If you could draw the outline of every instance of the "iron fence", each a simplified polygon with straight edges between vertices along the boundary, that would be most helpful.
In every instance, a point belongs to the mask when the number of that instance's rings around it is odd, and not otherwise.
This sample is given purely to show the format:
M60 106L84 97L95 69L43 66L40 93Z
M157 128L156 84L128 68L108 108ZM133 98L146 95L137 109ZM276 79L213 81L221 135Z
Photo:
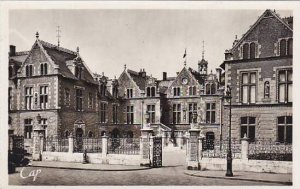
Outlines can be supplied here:
M111 154L123 154L132 155L136 155L140 153L140 138L109 138L108 141L108 153Z
M88 153L101 153L102 151L102 139L101 137L97 138L81 137L75 137L73 141L74 141L74 152L83 153L85 150Z
M57 137L50 136L45 138L44 147L44 151L57 152L68 152L69 148L69 142L68 138L65 138Z
M229 141L228 139L224 140L220 140L204 139L202 142L202 157L211 158L226 158L228 151L228 147ZM240 140L238 140L234 138L232 138L231 141L231 147L232 157L236 159L240 159L241 157L241 145Z
M264 139L257 139L249 144L248 159L262 160L266 160L285 161L292 161L292 144L285 143L281 143L274 141L271 139L266 139L262 138Z

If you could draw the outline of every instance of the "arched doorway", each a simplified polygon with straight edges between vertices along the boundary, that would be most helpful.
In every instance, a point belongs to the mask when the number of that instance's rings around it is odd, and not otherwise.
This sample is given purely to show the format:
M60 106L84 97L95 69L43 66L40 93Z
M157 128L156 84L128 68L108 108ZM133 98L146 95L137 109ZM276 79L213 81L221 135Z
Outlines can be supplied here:
M77 128L75 132L75 140L74 151L77 152L83 152L83 129L81 128Z

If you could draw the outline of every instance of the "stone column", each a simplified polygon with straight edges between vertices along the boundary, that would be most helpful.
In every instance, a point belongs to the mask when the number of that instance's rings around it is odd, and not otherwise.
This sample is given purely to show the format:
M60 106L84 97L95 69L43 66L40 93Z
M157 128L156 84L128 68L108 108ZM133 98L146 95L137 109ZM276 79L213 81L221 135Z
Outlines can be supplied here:
M190 129L189 132L190 136L189 137L188 144L187 163L187 169L192 170L200 170L199 153L199 143L200 129L198 129L192 128L194 129Z
M32 159L35 161L40 161L41 159L41 142L39 134L39 130L33 130L33 150Z
M145 128L147 129L141 129L141 136L140 149L141 161L140 165L143 166L150 166L150 147L150 136L154 135L153 134L153 129L149 128Z
M249 144L249 138L247 138L246 133L243 138L241 140L241 159L244 160L248 160L248 156Z
M73 153L74 151L74 138L72 133L71 133L68 138L69 146L69 150L68 151L69 153Z

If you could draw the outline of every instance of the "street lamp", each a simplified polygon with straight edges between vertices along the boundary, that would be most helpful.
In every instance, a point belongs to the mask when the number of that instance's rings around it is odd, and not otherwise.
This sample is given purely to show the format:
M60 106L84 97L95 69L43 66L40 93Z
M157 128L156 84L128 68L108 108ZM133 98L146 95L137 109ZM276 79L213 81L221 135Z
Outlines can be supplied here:
M231 116L232 118L231 111L231 101L232 97L231 93L231 89L229 85L227 85L227 87L226 94L224 98L228 101L229 101L229 130L228 128L229 132L228 138L229 142L228 140L227 158L227 168L226 175L227 177L231 177L233 176L232 169L232 159L231 142Z

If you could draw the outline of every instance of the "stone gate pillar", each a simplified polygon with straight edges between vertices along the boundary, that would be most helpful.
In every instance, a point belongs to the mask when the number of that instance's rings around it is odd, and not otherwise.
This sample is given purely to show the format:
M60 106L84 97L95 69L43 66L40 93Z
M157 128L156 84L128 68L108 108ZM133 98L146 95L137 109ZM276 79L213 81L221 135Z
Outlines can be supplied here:
M189 135L187 147L187 169L192 170L200 170L199 153L199 145L200 129L196 129L194 128L189 130Z
M150 137L153 136L153 129L149 128L145 128L147 129L141 129L140 147L141 162L140 165L143 166L150 166L151 161L150 156L150 149L151 145L150 141Z
M33 131L33 150L32 159L35 161L40 161L42 160L41 157L43 149L43 140L44 136L42 130L43 132L43 130L39 128L35 128Z
M241 140L241 159L244 160L248 160L249 143L249 138L247 138L246 133L243 138Z

